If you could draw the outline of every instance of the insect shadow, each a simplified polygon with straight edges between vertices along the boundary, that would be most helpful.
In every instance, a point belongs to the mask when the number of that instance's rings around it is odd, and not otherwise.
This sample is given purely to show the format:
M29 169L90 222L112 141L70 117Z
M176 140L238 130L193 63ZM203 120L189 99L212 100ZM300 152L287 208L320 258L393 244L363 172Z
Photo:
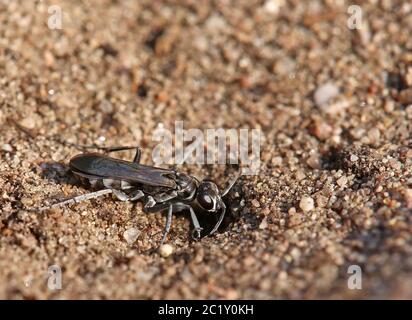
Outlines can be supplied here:
M81 185L81 181L72 174L68 165L59 162L53 161L44 162L40 163L41 173L41 177L46 180L59 184L65 184L79 186Z

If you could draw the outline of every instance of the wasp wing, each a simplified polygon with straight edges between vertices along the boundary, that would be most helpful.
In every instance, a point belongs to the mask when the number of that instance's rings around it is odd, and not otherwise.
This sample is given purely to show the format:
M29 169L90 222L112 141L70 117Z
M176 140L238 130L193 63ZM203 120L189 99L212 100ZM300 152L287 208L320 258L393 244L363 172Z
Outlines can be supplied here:
M70 160L70 167L73 172L86 177L100 179L106 178L123 180L132 183L140 183L152 186L159 186L163 187L176 188L176 183L173 177L176 173L174 171L167 169L143 165L109 157L96 153L89 153L85 154L81 154L74 157Z

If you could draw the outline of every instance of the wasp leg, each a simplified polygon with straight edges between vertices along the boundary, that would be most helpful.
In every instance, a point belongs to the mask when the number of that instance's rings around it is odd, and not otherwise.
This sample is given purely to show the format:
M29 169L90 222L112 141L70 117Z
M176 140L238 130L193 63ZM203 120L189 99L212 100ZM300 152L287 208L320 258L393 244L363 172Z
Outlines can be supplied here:
M136 149L136 153L133 160L134 163L138 164L140 163L141 151L140 147L136 146L137 147L125 146L123 147L98 147L98 149L103 150L107 152L112 152L128 150Z
M212 230L213 231L210 231L209 235L211 235L216 232L219 227L221 224L224 218L226 210L226 207L222 200L221 204L222 208L222 212L221 213L218 221Z
M136 153L133 160L134 163L138 164L140 163L141 153L141 149L138 147L136 147Z
M149 211L147 212L155 211L153 210L149 210L152 208L156 205L156 203L155 199L151 196L149 195L146 200L144 205L143 209ZM156 211L158 211L157 209Z
M125 147L119 146L121 147L97 147L97 149L102 150L108 152L112 152L128 150L136 149L136 153L133 160L134 163L139 164L140 162L141 155L141 151L140 147L136 146L135 147L129 146L123 146Z
M113 189L113 193L116 197L118 200L123 201L129 201L130 197L125 193L119 190L115 189Z
M108 178L105 178L101 180L105 188L111 189L124 190L129 190L135 188L135 187L131 185L128 181L120 180L116 180ZM98 180L93 180L98 182L100 181Z
M201 236L201 232L203 229L200 225L196 215L193 209L190 205L182 203L177 203L175 204L174 205L174 209L176 209L180 211L186 209L188 209L190 213L191 218L194 228L193 232L192 233L192 238L195 240L199 240Z
M103 147L92 145L84 145L70 144L77 148L82 149L95 149L104 151L109 153L113 152L136 149L136 154L135 154L133 162L137 164L139 164L141 155L141 151L140 147L136 146L128 146L108 147Z
M135 160L137 156L139 153L139 160L140 158L140 148L137 146L122 146L108 147L104 147L96 145L84 145L72 143L65 141L60 140L62 139L57 139L59 142L65 145L74 147L81 150L94 149L101 150L109 153L112 152L128 150L136 149L137 151L135 158Z
M199 240L201 237L201 232L203 229L200 225L196 215L192 207L190 205L189 208L191 215L191 219L194 226L194 229L192 233L192 238L195 240Z
M80 203L80 202L96 198L103 195L108 194L113 192L113 190L111 189L104 189L98 191L78 196L68 199L50 206L42 207L40 208L30 209L30 211L42 211L46 210L63 206L69 204Z
M167 236L170 230L171 225L172 221L173 208L173 204L172 203L169 207L167 217L166 224L162 239L160 245L162 245L166 239Z
M134 201L139 199L144 196L144 195L143 191L139 190L138 190L130 196L128 195L122 191L115 189L112 190L113 194L121 201Z
M139 199L143 197L144 195L144 194L142 190L138 190L135 192L133 192L132 197L131 196L130 201L134 201Z
M177 197L177 195L178 195L176 191L174 191L167 193L167 192L159 194L155 196L155 199L157 203L163 203Z

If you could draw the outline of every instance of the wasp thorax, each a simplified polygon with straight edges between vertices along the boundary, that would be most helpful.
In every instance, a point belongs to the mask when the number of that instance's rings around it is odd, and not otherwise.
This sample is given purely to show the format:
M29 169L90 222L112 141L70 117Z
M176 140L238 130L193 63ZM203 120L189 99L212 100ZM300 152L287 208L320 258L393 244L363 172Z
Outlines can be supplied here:
M178 178L178 182L179 190L177 191L179 195L180 196L184 199L189 199L193 197L195 192L197 188L197 180L185 174L180 174L176 177Z

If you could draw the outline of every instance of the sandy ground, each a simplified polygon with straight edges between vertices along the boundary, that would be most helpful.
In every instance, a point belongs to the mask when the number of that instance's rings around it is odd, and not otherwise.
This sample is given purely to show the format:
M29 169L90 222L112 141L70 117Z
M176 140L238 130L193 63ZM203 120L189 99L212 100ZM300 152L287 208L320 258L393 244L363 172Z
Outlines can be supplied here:
M189 1L4 1L0 6L0 297L18 299L185 298L274 299L285 298L412 298L412 40L412 5L405 1L358 1L363 13L362 29L348 29L348 1ZM232 209L220 233L197 242L190 240L190 222L185 214L176 215L168 241L175 248L171 256L165 258L150 250L158 245L165 221L163 213L144 214L140 204L120 202L109 196L64 208L37 213L24 210L90 191L75 180L67 170L68 159L80 151L62 142L107 145L140 145L143 149L143 163L152 164L153 131L160 124L172 130L176 120L183 120L186 128L255 128L263 130L260 175L243 177L232 192L230 202L240 210ZM218 165L198 166L182 165L179 169L199 177L212 176L221 187L235 171L236 167ZM348 290L348 267L356 264L362 269L362 290ZM49 7L58 4L63 12L63 29L48 29ZM48 268L56 264L62 269L62 289L48 289ZM136 241L126 241L135 230L139 233ZM126 152L118 155L129 160L133 153Z

